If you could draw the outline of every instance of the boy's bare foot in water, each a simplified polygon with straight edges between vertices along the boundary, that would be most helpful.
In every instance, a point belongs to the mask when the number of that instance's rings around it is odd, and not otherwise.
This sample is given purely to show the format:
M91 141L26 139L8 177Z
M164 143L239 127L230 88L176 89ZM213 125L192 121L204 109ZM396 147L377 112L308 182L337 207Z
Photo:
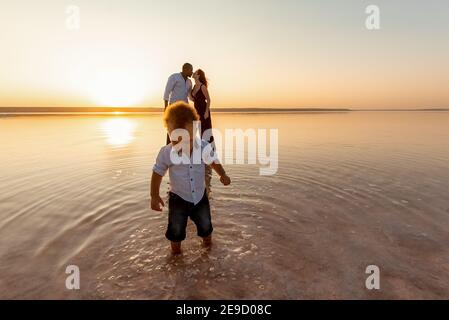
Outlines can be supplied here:
M208 236L203 238L203 245L206 247L211 247L212 243L212 235L210 235Z
M181 254L181 242L173 242L172 240L171 245L172 254L176 255Z

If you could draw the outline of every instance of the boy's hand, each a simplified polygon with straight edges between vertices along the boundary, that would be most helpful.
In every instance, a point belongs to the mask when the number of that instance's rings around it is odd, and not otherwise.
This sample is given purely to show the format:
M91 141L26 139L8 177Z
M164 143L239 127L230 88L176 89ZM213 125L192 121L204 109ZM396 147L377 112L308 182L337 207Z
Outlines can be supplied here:
M231 180L229 176L225 174L221 176L220 179L221 183L226 186L227 186L231 184Z
M157 211L162 211L162 209L164 206L165 205L164 202L160 196L153 196L155 197L151 197L151 209Z

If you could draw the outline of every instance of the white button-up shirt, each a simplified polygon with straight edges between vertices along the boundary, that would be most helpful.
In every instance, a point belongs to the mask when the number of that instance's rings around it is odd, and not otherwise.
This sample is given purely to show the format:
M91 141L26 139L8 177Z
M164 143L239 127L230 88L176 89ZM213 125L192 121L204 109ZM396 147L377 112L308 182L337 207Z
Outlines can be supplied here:
M188 78L185 80L181 73L175 73L169 77L166 86L164 94L164 100L169 101L169 104L172 104L178 101L183 101L188 103L188 95L192 88L192 84L190 79Z
M187 154L182 154L173 148L171 143L161 148L152 171L163 177L169 170L170 186L170 191L176 194L186 201L196 204L198 204L204 195L205 189L205 160L207 163L218 162L210 153L205 152L208 158L204 159L202 155L199 160L194 159L194 150L189 160ZM201 143L201 156L204 150L208 145L211 149L211 145L203 140ZM174 164L172 159L183 159L179 164ZM199 144L196 140L195 147L199 146ZM172 157L171 153L176 153Z

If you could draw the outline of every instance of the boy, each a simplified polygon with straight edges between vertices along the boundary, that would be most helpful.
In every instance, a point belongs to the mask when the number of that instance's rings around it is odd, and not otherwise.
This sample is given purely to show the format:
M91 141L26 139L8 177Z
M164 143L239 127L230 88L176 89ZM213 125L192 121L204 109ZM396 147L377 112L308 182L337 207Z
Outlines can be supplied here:
M168 204L169 208L168 227L166 233L166 238L171 241L171 247L173 254L181 254L181 242L185 239L188 216L196 224L198 236L203 237L203 244L208 248L212 243L212 226L209 201L205 189L205 159L220 177L220 181L227 186L232 182L219 162L207 158L207 153L203 157L203 151L209 144L194 137L193 122L200 120L196 110L185 102L177 102L166 109L164 115L164 121L171 139L171 143L161 149L155 163L151 180L151 209L161 212L164 203L159 194L162 178L169 169L170 187Z

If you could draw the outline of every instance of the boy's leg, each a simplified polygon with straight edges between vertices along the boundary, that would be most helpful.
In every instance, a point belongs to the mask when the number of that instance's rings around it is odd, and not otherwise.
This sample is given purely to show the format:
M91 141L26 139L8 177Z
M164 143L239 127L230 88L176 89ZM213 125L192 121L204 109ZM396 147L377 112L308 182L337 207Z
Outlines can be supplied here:
M212 244L212 234L208 236L203 238L203 245L207 247L210 247Z
M175 242L171 241L171 249L173 254L180 254L181 252L181 242Z
M166 238L171 241L171 246L173 253L177 254L181 252L181 242L185 239L186 235L186 229L188 217L189 208L188 203L178 196L174 194L170 193L168 203L169 210L168 219L168 225L166 233Z
M197 235L203 238L203 242L206 246L210 246L212 242L212 236L213 228L211 220L210 206L208 198L206 192L205 193L202 200L195 206L191 212L190 216L192 220L195 224L197 228Z

